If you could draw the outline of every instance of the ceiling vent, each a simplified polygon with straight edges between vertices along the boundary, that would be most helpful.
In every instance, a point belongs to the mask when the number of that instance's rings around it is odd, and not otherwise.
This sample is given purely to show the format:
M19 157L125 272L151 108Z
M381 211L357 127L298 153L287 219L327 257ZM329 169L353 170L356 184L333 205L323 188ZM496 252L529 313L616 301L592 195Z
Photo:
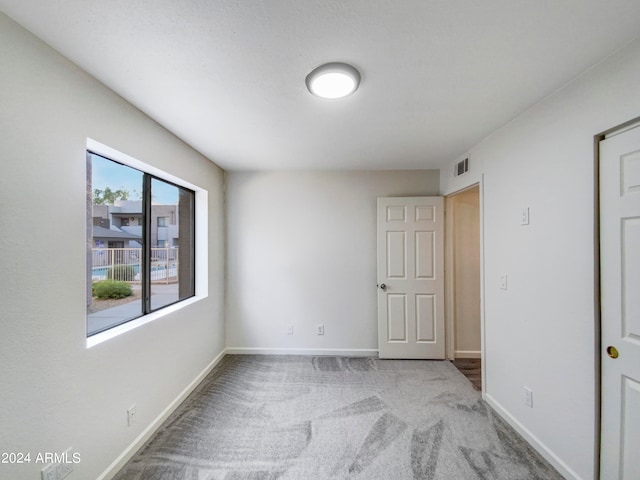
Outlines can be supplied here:
M462 160L455 165L454 176L459 176L464 174L468 172L469 168L469 159L468 157L463 160Z

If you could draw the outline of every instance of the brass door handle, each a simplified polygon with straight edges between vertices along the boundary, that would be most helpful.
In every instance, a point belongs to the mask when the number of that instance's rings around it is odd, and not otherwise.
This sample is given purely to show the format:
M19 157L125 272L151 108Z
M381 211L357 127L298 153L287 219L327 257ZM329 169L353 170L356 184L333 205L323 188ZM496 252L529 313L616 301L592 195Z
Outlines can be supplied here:
M608 346L606 349L606 351L609 357L613 359L615 359L619 357L619 353L615 346Z

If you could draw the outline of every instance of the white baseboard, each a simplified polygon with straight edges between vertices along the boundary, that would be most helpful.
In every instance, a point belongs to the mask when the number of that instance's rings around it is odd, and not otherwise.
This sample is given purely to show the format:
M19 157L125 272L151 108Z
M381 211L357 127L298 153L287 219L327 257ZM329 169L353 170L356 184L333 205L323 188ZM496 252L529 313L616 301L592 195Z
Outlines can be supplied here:
M481 351L468 351L456 350L454 353L454 358L458 359L459 358L463 358L480 359L481 357Z
M279 355L305 355L328 356L378 356L378 349L322 349L300 348L261 348L229 347L225 350L227 354L248 354Z
M156 431L163 423L190 394L222 359L227 352L224 348L187 387L173 400L149 426L143 430L140 434L114 461L96 480L108 480L114 477Z
M513 428L541 455L562 475L567 479L574 480L582 480L582 478L564 462L514 417L495 400L492 396L484 392L483 397L486 402Z

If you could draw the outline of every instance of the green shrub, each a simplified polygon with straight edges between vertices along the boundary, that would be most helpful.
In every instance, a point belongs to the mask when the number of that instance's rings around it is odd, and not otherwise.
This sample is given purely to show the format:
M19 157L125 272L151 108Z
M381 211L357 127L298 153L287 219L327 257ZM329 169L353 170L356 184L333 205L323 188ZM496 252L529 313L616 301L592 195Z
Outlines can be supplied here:
M106 280L104 281L95 282L92 286L93 295L99 299L118 299L127 297L133 294L133 292L130 284L123 281Z
M107 273L107 279L111 280L122 281L133 281L135 278L135 270L132 265L122 264L117 264L108 268Z

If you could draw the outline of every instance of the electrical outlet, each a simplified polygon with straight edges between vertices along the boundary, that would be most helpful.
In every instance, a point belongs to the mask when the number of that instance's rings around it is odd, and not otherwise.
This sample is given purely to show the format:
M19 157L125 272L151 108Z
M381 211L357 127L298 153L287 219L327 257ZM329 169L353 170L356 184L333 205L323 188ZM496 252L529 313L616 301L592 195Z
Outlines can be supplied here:
M72 449L70 446L64 453L60 462L57 466L56 473L56 480L62 480L68 476L73 470L73 464L72 459L73 455L71 451Z
M51 464L41 470L42 480L57 480L57 465L55 464Z
M324 325L322 324L318 324L317 327L317 335L324 335Z
M532 390L527 387L524 387L524 404L530 407L533 408L533 394Z
M294 331L294 329L293 325L289 325L287 329L287 334L289 335L293 335Z
M58 463L53 463L42 469L41 474L42 480L64 480L73 470L73 462L74 454L71 453L71 447L60 455L56 454L54 460Z
M56 474L56 480L62 480L68 476L73 470L73 463L70 463L64 462L57 465Z
M127 411L127 416L128 426L131 426L135 424L136 418L136 406L134 403Z

